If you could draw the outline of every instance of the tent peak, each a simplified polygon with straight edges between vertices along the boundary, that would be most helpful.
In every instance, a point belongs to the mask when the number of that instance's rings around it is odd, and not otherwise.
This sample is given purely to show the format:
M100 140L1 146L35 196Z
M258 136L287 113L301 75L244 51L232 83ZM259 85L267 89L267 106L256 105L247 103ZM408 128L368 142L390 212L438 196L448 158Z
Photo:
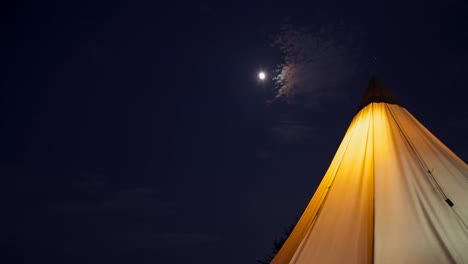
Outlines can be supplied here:
M385 86L380 82L378 78L374 75L369 82L369 84L362 99L360 105L359 103L358 111L359 111L363 108L369 104L373 102L383 102L393 104L399 104L395 97L391 94Z

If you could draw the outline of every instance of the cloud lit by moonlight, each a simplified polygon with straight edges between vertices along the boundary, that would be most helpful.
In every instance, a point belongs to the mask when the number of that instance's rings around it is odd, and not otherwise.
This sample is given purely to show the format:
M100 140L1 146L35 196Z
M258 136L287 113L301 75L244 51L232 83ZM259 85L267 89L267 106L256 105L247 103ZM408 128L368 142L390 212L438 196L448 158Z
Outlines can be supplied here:
M335 96L340 93L343 86L355 73L357 69L356 57L358 50L350 35L345 31L343 26L337 26L331 25L314 28L296 28L289 24L283 24L280 31L274 38L273 46L279 48L284 57L284 63L277 66L276 75L273 79L276 86L276 95L275 99L281 98L285 98L288 102L292 102L299 97L314 98L311 100L318 100L327 97Z

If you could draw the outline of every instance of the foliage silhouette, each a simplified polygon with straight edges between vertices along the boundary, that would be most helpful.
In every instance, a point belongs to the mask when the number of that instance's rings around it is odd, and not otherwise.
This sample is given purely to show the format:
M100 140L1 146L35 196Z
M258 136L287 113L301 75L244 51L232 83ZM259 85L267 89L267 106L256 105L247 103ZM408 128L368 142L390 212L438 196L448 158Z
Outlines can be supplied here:
M297 216L296 218L296 222L284 230L283 235L279 238L276 237L273 243L271 256L270 255L263 260L257 260L257 263L264 264L270 264L273 259L275 256L279 251L293 230L299 218Z

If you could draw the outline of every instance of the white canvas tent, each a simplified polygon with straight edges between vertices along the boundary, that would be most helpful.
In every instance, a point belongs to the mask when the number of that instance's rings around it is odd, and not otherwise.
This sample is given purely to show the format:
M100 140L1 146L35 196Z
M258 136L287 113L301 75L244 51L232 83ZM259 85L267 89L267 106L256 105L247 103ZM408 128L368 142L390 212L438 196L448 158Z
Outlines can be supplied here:
M374 76L370 82L358 112L352 121L328 169L316 191L288 239L273 260L271 264L352 263L468 263L468 166L401 106L380 82Z

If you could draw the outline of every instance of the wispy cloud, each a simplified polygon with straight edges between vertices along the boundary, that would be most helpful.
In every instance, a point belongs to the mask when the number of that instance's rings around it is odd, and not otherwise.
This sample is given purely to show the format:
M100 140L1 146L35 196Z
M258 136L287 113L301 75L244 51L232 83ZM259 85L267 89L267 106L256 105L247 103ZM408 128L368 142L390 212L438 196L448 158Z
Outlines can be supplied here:
M79 173L72 178L51 180L47 182L25 182L11 186L16 193L27 193L29 198L23 203L10 210L10 215L14 214L17 218L15 222L15 230L10 230L11 235L20 236L27 240L31 237L47 237L46 242L60 248L64 242L69 243L64 247L78 247L84 252L90 253L96 248L112 251L111 255L116 250L127 251L144 249L155 254L169 250L193 249L201 246L210 245L218 240L219 237L204 230L181 228L166 228L167 221L179 221L170 219L175 216L175 204L164 197L163 192L151 186L116 187L106 176L94 174Z
M301 142L309 137L313 135L314 129L310 125L305 123L300 120L289 115L283 115L279 118L279 122L274 126L269 128L269 132L270 136L278 142L283 143L294 143Z
M317 27L312 26L297 28L290 24L283 24L280 31L273 40L273 46L278 47L284 55L284 63L277 67L277 73L274 79L277 90L275 99L284 98L289 102L296 102L297 100L305 97L308 104L316 104L322 99L327 97L341 95L343 86L355 73L358 65L357 58L359 51L357 42L350 32L346 30L344 24L336 25L329 25Z
M36 197L27 200L28 202L21 205L24 210L30 210L56 212L63 212L73 214L94 214L126 212L148 211L157 212L161 215L166 215L171 206L170 203L162 198L159 190L152 187L133 186L124 188L113 186L107 177L99 174L85 173L71 173L73 177L44 181L27 181L20 183L10 185L10 192L15 193L28 193L28 197Z
M215 236L210 234L204 233L177 233L166 233L158 234L155 238L155 245L161 247L189 247L208 244L215 242L219 239Z
M161 215L165 215L169 213L167 211L170 207L170 203L163 201L158 196L158 191L150 188L131 188L129 189L123 189L112 191L107 191L94 196L92 199L80 199L66 200L56 204L57 209L61 209L70 213L98 213L121 212L150 211L156 211Z
M182 249L191 249L212 244L218 241L219 239L216 235L203 232L175 231L171 232L159 230L149 225L138 226L134 226L130 229L124 229L112 230L112 234L110 236L112 240L125 245L130 248L139 248L164 251L172 251L170 250L178 251Z

